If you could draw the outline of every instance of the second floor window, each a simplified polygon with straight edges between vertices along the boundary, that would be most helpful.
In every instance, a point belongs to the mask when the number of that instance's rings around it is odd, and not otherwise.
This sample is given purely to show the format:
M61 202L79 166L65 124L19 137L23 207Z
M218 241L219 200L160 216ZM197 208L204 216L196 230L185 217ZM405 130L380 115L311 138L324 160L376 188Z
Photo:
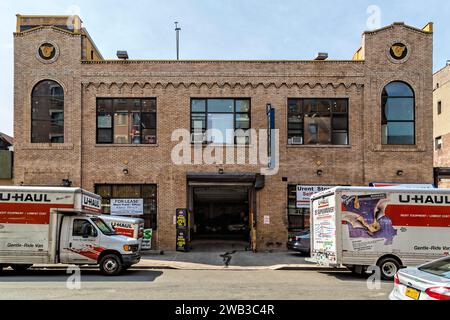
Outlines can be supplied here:
M235 135L236 130L241 130L244 132L250 129L250 99L191 99L191 137L192 142L200 143L235 144L249 144L249 136Z
M40 82L33 88L31 100L32 100L31 125L31 143L64 143L64 91L61 85L54 81L50 80L45 80Z
M348 130L348 99L332 99L321 98L317 99L288 99L288 144L293 145L349 145Z
M97 143L102 144L156 144L156 99L152 98L138 99L134 98L126 99L107 99L101 98L97 100Z
M382 129L382 145L415 145L415 98L413 90L408 84L400 81L396 81L388 84L384 89L382 93L382 121L381 125Z

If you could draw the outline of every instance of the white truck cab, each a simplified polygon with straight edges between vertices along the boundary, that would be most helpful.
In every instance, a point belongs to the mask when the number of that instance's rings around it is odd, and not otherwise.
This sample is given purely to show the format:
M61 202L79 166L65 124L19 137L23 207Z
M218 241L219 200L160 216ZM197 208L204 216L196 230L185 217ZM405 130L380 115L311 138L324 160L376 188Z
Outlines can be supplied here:
M99 215L101 211L101 197L78 188L14 187L0 187L0 271L4 268L10 266L15 270L26 270L34 264L54 264L99 265L101 272L106 275L117 275L134 264L140 262L139 242L135 239L119 235L103 221Z

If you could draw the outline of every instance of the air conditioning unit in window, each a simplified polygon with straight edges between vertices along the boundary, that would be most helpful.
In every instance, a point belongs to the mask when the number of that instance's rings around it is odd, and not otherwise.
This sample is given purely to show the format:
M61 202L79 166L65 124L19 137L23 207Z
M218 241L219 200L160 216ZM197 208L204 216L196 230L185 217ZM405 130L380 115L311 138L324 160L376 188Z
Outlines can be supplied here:
M302 145L303 143L303 138L301 137L293 137L289 139L289 144L294 145Z
M202 143L206 142L206 135L203 133L192 133L191 136L191 142L194 143Z

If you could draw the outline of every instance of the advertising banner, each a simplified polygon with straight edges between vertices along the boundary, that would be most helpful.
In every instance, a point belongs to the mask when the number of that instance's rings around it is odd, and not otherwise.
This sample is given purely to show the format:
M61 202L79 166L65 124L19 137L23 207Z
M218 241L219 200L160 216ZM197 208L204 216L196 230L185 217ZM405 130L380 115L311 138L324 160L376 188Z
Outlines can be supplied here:
M310 199L313 194L317 193L333 188L332 186L317 186L301 185L297 185L297 197L296 195L297 203L297 208L304 208L309 209L310 207Z
M176 212L176 250L179 251L184 251L182 252L188 251L189 235L188 217L188 213L187 209L177 209Z
M143 199L111 199L111 215L120 216L140 216L144 214L144 208Z
M336 243L336 207L334 194L326 198L313 201L313 210L312 214L313 222L313 255L325 264L336 263L337 244Z
M152 246L151 247L152 237L152 229L144 229L142 243L141 249L144 250L151 250Z
M450 224L450 195L426 193L416 193L398 192L385 192L360 194L348 192L341 197L342 204L343 244L343 249L348 251L367 252L388 252L444 255L450 252L449 230Z

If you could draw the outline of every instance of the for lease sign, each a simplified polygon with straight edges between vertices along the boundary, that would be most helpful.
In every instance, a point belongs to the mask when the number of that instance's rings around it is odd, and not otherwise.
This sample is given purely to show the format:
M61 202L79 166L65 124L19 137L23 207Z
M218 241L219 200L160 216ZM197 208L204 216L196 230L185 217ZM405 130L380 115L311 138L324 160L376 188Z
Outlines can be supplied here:
M317 193L333 188L332 186L319 186L301 185L297 185L297 197L296 195L297 203L297 208L310 208L310 200L311 196Z
M143 209L144 205L143 203L143 199L111 199L111 215L122 216L138 216L143 215L144 211Z

